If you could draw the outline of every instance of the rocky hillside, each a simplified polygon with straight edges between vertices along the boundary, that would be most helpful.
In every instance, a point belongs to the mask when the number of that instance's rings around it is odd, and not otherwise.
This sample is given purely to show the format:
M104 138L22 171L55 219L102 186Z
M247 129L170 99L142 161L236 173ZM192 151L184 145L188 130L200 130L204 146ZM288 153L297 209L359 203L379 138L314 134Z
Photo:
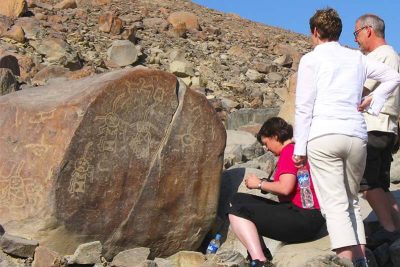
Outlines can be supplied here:
M306 36L246 20L234 14L226 14L183 0L63 0L2 0L0 11L3 15L0 19L0 44L3 54L11 54L17 57L20 68L20 81L25 86L46 84L50 78L59 77L74 79L97 73L107 72L113 69L139 65L171 72L183 79L186 84L206 94L224 120L231 111L242 108L280 107L287 91L289 76L296 70L300 56L310 50L311 46Z

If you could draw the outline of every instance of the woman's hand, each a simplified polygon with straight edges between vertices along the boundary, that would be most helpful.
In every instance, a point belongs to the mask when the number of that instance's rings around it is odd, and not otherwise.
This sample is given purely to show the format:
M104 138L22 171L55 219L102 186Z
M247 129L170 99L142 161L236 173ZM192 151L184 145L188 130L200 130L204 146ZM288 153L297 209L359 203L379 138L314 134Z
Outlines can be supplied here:
M370 105L372 101L372 96L367 96L363 98L361 103L358 107L358 111L362 112L367 109Z
M306 164L307 157L303 155L294 155L293 154L292 159L296 167L299 168L304 167Z
M250 174L245 177L245 184L247 188L252 189L258 189L258 187L261 181L261 179L254 174Z

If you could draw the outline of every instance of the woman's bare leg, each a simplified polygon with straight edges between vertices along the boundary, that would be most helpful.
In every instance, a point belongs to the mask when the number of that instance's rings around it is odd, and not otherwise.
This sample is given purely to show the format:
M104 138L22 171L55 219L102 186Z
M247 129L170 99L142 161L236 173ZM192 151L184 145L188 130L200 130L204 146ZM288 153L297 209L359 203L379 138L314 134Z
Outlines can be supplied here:
M262 250L261 244L259 239L259 235L256 227L254 223L246 219L230 214L229 213L229 218L232 230L248 251L253 260L257 259L261 261L265 261L267 260Z

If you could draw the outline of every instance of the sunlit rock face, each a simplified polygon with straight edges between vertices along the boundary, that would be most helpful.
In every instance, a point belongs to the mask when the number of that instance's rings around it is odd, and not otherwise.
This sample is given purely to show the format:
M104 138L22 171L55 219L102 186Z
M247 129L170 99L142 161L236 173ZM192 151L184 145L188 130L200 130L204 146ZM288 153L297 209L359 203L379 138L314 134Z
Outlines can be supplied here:
M154 255L170 255L180 250L196 249L215 218L226 136L224 128L213 109L204 96L188 89L169 73L144 69L130 69L117 71L73 81L59 81L46 86L23 90L0 97L0 127L2 135L0 139L0 221L9 233L37 239L43 244L61 253L72 253L80 243L98 240L102 242L107 255L111 257L121 250L138 246L150 247Z

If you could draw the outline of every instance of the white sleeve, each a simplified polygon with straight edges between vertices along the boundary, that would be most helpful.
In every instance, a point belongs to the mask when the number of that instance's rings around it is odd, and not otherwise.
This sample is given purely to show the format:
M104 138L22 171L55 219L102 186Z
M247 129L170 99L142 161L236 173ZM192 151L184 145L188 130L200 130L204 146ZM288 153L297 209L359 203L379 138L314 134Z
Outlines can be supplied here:
M294 136L295 142L294 155L306 155L306 151L307 143L311 125L313 114L314 104L316 97L316 78L315 63L312 59L311 54L304 55L300 61L298 72L296 91L295 114L295 119Z
M400 83L400 77L399 73L388 66L380 62L373 60L371 60L365 57L366 73L366 77L370 79L376 80L380 82L379 86L372 92L369 94L372 95L373 99L367 112L373 115L378 115L382 108L386 100L393 92Z

